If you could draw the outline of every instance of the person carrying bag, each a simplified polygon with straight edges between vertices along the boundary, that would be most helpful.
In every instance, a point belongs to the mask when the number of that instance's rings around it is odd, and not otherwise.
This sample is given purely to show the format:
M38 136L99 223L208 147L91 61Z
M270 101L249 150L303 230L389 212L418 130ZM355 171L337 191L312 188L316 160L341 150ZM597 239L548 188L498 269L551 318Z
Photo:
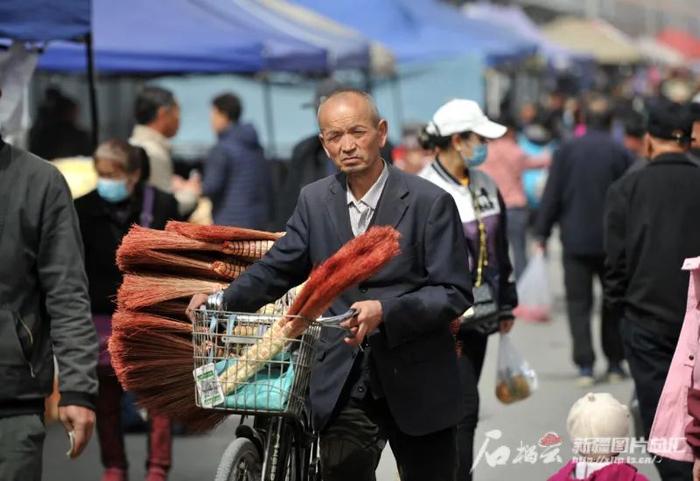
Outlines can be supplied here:
M479 409L478 381L482 370L489 335L499 331L508 332L514 323L512 311L517 305L517 295L509 257L506 224L506 211L500 192L491 178L475 168L486 160L488 140L502 136L507 128L489 120L483 113L477 103L470 100L455 99L439 108L422 134L423 147L434 150L436 159L419 174L452 195L457 206L468 247L469 266L463 266L472 273L474 305L452 324L459 358L460 378L465 394L464 402L467 414L458 426L458 481L470 481L473 455L473 443Z

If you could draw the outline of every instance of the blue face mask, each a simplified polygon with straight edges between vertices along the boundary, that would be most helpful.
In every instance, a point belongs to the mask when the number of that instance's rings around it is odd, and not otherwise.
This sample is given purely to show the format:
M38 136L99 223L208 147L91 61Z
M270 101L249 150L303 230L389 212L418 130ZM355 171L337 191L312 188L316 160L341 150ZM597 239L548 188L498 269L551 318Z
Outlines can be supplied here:
M127 183L126 179L117 180L102 178L98 178L97 185L97 191L100 197L111 203L118 203L128 198L130 194L127 188Z
M481 143L473 147L472 152L471 158L467 158L460 152L465 168L476 167L484 163L487 157L488 151L486 143Z

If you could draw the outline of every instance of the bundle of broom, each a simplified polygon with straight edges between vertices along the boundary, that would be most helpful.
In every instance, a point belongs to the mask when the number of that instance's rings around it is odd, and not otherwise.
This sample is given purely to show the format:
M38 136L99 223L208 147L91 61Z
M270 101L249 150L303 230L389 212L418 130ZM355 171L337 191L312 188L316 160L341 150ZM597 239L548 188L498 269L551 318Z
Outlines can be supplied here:
M173 297L174 285L167 296L151 297L149 301L143 299L131 304L125 291L121 292L122 309L115 318L113 334L110 344L115 370L123 386L135 393L141 405L151 410L165 414L186 424L193 430L203 430L213 427L225 417L225 413L199 409L194 406L193 355L191 340L191 325L160 317L151 316L128 309L125 305L140 306L152 301L159 303L172 302L163 299ZM347 244L315 270L296 296L287 312L288 316L303 316L283 318L270 328L262 339L242 353L238 360L234 371L228 370L222 373L224 385L230 393L237 384L246 380L277 353L281 351L288 340L301 334L308 326L306 319L313 319L322 314L343 290L366 279L375 273L398 252L398 233L391 228L375 227ZM219 285L209 285L210 290ZM182 287L177 294L186 291Z
M117 263L125 278L117 294L117 312L113 318L113 333L109 343L113 366L122 385L135 393L141 405L153 411L161 413L183 422L193 431L208 429L223 419L222 415L197 409L194 404L194 391L191 331L191 325L184 312L192 295L203 292L214 292L227 286L229 282L239 276L251 263L265 255L280 234L233 227L213 226L200 226L171 222L165 232L134 225L123 241L117 253Z

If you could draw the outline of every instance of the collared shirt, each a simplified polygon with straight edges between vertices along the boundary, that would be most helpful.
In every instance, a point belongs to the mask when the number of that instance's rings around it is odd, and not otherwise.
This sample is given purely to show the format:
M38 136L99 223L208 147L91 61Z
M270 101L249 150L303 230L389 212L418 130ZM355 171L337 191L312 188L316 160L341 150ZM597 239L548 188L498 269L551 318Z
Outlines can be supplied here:
M389 173L385 162L383 169L379 177L362 198L363 199L357 200L352 193L348 184L347 189L347 202L353 235L357 236L365 232L369 226L387 181Z

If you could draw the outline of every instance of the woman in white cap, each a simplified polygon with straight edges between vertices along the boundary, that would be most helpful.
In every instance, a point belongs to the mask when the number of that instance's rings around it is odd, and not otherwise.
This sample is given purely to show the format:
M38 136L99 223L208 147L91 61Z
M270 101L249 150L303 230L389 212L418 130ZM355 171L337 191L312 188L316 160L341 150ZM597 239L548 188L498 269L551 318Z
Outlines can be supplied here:
M489 120L475 101L455 98L438 109L424 131L423 141L426 147L435 150L435 160L418 175L439 186L452 195L458 208L469 250L470 266L465 266L472 274L475 303L473 307L453 324L459 357L461 380L465 388L466 416L458 427L458 481L471 480L474 434L478 420L479 400L477 387L484 360L488 336L498 331L506 333L512 328L514 318L512 311L517 305L517 295L513 279L506 232L506 210L501 195L492 179L484 173L474 169L486 160L488 140L498 138L505 134L507 128Z

